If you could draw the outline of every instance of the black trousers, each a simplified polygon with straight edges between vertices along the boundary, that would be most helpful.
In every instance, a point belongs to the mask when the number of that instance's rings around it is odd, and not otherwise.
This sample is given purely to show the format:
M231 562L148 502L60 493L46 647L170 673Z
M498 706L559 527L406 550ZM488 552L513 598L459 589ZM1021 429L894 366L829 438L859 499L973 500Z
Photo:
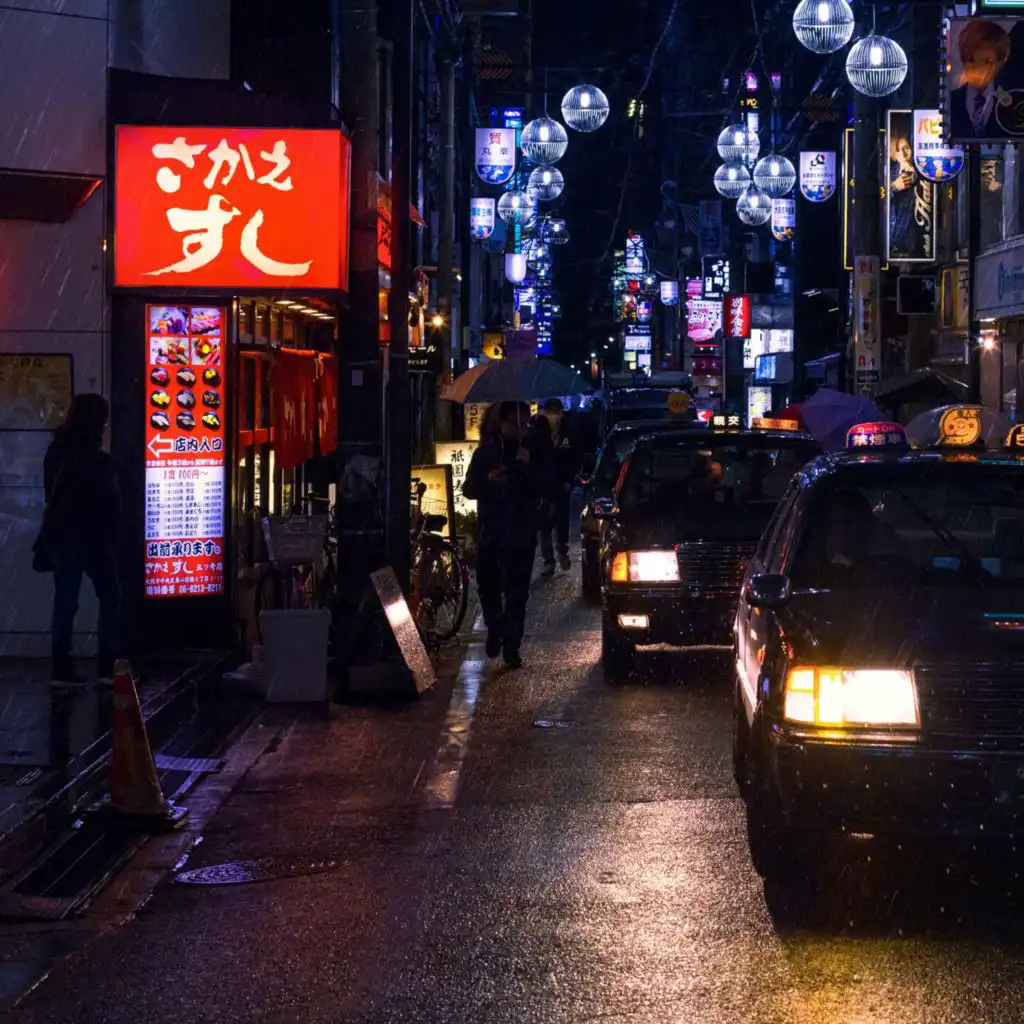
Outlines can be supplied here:
M570 493L564 492L555 496L547 506L545 515L542 520L540 531L542 557L545 562L553 563L555 550L552 544L552 529L555 534L558 552L568 554L570 502Z
M526 606L528 599L534 559L534 548L530 546L513 547L485 542L478 549L477 583L483 617L489 633L499 633L506 650L518 650L523 637Z

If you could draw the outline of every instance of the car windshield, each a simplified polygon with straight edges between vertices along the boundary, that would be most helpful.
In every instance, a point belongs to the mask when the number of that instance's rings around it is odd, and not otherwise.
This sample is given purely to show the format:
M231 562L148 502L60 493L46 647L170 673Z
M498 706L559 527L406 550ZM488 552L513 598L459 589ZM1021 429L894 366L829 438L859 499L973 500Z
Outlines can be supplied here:
M746 536L757 521L766 518L782 496L794 473L818 452L815 445L801 440L788 445L769 438L748 438L743 441L731 442L694 440L688 443L642 445L635 451L618 496L618 504L624 513L646 510L665 514L683 513L689 518L716 519L723 523L750 522L742 531Z
M922 468L923 472L887 472L877 479L845 484L839 479L818 498L790 574L795 585L828 589L906 584L937 585L1024 581L1024 473L1014 467L974 465L966 473L949 464Z
M618 478L621 466L632 446L643 433L635 430L613 432L609 437L601 453L594 475L594 483L602 488L613 488ZM651 432L655 432L658 428L653 428Z

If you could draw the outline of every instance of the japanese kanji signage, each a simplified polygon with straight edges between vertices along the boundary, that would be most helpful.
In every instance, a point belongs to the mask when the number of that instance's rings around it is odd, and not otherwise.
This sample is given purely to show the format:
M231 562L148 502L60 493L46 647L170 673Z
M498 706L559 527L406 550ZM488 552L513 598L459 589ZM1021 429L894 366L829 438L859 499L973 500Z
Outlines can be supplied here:
M749 338L751 334L752 310L751 299L749 295L730 293L725 296L724 303L724 316L723 333L725 337L742 338Z
M451 467L455 512L462 515L476 512L477 502L463 497L462 488L470 462L479 442L466 441L435 443L435 464Z
M516 158L516 130L511 128L477 128L476 133L476 173L480 179L490 184L499 185L509 182L515 170Z
M387 271L392 270L392 242L393 216L391 195L379 189L377 201L377 260L380 267Z
M824 202L831 198L836 189L836 153L832 151L805 151L800 153L800 191L805 198L813 202Z
M494 231L495 225L495 202L494 198L478 197L471 198L470 221L471 236L476 240L485 240L490 238Z
M771 225L772 235L779 241L791 241L794 235L796 215L796 200L788 198L773 198L772 202Z
M145 519L145 591L147 597L174 597L219 594L224 590L226 468L224 413L226 405L223 349L225 309L217 307L147 305Z
M913 149L915 166L923 177L934 182L942 182L956 177L964 167L965 155L963 147L950 145L944 141L941 111L934 109L915 109L913 113Z
M878 256L858 256L855 260L854 287L854 346L855 380L858 385L876 385L880 378L880 268Z
M712 301L692 299L687 302L688 339L695 342L707 342L713 340L722 327L722 315L723 305L721 301Z
M273 419L275 430L274 447L277 467L285 471L302 464L314 455L314 417L320 415L315 406L315 383L317 368L317 354L311 351L282 349L276 353L272 371Z
M705 256L702 261L703 279L703 298L709 300L720 300L729 291L731 280L731 264L727 258L719 256Z
M306 288L347 288L348 270L349 176L349 142L338 130L207 128L118 126L115 179L115 285L123 287Z

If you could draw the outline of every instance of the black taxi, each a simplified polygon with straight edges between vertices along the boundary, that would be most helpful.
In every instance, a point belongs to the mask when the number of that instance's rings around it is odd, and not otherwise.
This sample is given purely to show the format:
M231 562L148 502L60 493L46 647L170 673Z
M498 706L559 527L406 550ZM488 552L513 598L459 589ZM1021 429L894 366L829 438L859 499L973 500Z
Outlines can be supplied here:
M592 502L592 514L602 521L601 542L602 598L602 661L609 680L628 673L638 646L668 645L675 647L731 646L736 600L744 570L762 532L795 472L822 450L811 437L784 424L767 423L758 429L740 430L738 417L716 417L709 426L639 438L631 449L621 469L613 497Z
M846 451L809 462L793 480L747 567L736 617L735 774L746 804L752 859L766 880L798 872L813 876L826 838L834 832L905 837L915 834L994 834L1019 828L1024 805L1024 460L1012 451L910 450L898 424L871 423L850 430Z

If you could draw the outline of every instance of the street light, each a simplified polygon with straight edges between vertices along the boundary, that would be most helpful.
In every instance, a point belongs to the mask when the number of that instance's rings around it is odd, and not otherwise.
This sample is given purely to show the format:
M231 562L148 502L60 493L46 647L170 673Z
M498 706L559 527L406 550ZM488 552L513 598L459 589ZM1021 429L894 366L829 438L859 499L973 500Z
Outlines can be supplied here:
M522 152L538 166L548 166L557 163L565 154L568 144L568 136L564 127L558 122L545 116L543 116L528 123L522 131L520 145Z
M727 199L737 199L750 183L751 177L746 167L740 163L726 163L719 167L714 176L714 185L717 191Z
M431 318L431 325L435 328L439 328L443 327L444 323L444 317L439 313L435 313Z
M848 0L801 0L793 16L793 25L795 33L802 44L815 53L824 54L836 52L848 43L853 34L855 21L853 12Z
M872 34L858 41L849 51L846 62L847 77L856 90L869 97L880 98L895 92L902 84L907 74L908 64L906 53L898 43L888 37Z
M563 98L561 104L562 115L569 127L582 132L595 131L603 125L609 114L609 103L605 94L597 86L581 85L568 91Z
M754 169L753 176L754 184L772 198L781 198L788 194L793 188L796 182L796 172L792 163L785 157L773 152L759 160Z

